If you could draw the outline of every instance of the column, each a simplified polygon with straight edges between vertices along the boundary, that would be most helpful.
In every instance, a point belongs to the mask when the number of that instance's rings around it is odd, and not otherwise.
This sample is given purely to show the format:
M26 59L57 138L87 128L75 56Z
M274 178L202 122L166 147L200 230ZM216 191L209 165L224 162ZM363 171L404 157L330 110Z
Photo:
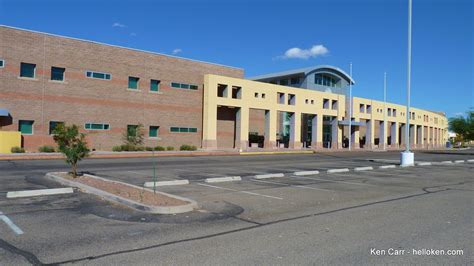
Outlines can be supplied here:
M423 148L424 146L424 132L423 128L425 127L422 126L417 126L417 145L419 148Z
M417 146L416 129L416 125L410 125L409 131L410 145L412 148L416 148Z
M405 130L406 124L400 124L399 129L400 127L400 141L399 146L402 148L406 147L405 146L406 128Z
M264 137L265 135L264 144L264 148L269 149L276 149L276 140L277 120L277 111L275 110L266 110L265 113L265 132Z
M236 128L235 130L236 132L235 147L239 149L240 150L244 150L248 148L248 141L249 113L249 109L244 107L241 107L237 110L236 115Z
M354 149L358 149L360 148L359 139L360 134L359 130L359 126L353 126L353 130L351 132L351 136L352 148ZM359 122L359 119L355 120L352 122Z
M374 146L374 128L375 128L373 119L371 119L366 121L366 148L368 149L372 149Z
M302 148L301 139L301 113L295 112L291 115L290 120L290 133L289 148L294 149L300 149Z
M386 132L387 128L386 127L386 123L384 121L380 121L379 128L379 148L384 148L384 143L386 147L387 141L387 136Z
M398 148L398 122L392 122L391 127L391 144L390 142L391 148Z
M341 139L342 133L338 124L338 119L337 117L333 117L333 119L331 122L331 148L333 149L337 149L342 147L342 141Z
M322 143L323 127L323 118L322 120L323 115L314 115L312 119L312 134L311 138L312 142L311 143L311 147L314 149L322 148L323 147Z

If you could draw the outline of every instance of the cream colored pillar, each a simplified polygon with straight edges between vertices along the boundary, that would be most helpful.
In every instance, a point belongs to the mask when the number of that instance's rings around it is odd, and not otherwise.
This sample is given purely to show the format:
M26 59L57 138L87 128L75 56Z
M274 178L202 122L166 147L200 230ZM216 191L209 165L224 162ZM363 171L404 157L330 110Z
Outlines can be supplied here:
M202 148L210 150L217 149L217 105L215 97L211 97L217 94L217 84L213 84L212 80L207 74L205 77L204 95L203 104L203 127Z
M392 122L391 127L391 144L390 142L391 148L397 148L399 147L398 138L398 122Z
M269 149L277 149L276 142L277 120L277 111L275 110L266 110L265 113L265 135L264 148Z
M385 121L380 121L379 128L379 148L381 148L383 149L385 143L385 147L387 144L387 126Z
M360 134L359 130L359 126L354 126L354 130L351 131L351 140L352 144L351 145L353 149L358 149L360 148L359 139ZM354 122L359 122L359 120L358 118L353 121Z
M366 121L366 144L365 148L369 149L373 149L374 147L374 128L375 128L373 119L371 119Z
M235 147L241 150L249 149L248 148L248 139L249 131L248 133L249 123L249 108L245 107L240 107L238 111L236 113L236 134Z
M416 125L411 124L409 130L409 137L411 148L416 148L417 146L416 129Z
M422 148L424 147L424 133L423 126L417 126L417 147Z
M291 115L290 120L290 134L289 147L292 149L300 149L302 148L301 137L301 113L297 112L295 112Z
M318 149L323 147L322 143L323 127L323 118L322 120L323 115L314 115L312 119L312 134L311 138L312 142L311 143L311 147L314 149Z

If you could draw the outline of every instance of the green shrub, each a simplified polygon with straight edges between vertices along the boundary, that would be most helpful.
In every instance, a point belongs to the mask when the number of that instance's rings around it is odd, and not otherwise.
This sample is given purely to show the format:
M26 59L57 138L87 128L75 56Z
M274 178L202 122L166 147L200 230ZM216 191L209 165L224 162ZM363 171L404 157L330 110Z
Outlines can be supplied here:
M112 149L112 151L117 152L121 152L122 151L122 147L120 146L114 146Z
M55 148L52 146L47 145L43 146L40 146L38 150L40 151L38 152L49 153L55 152Z
M157 151L164 151L165 149L165 148L161 146L158 146L154 147L154 150Z
M145 147L143 146L135 146L135 151L145 151Z
M166 149L168 151L173 151L174 149L174 147L172 146L167 146Z
M153 147L147 147L149 146L145 147L145 150L148 151L153 151Z
M197 150L197 147L192 145L188 145L184 144L185 145L181 145L180 148L181 151L193 151Z
M25 149L21 147L15 146L16 147L12 147L11 150L12 153L25 153Z

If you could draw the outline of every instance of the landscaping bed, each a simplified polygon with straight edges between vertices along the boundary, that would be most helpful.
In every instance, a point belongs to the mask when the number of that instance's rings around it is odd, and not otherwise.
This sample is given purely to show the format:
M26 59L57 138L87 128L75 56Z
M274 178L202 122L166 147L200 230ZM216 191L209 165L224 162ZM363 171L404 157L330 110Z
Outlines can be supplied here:
M157 191L156 193L149 189L117 181L110 180L96 176L85 174L74 178L66 172L59 173L48 173L46 176L64 185L77 187L85 192L93 194L113 202L121 204L137 210L155 213L167 214L187 212L197 208L197 203L192 200L174 195Z

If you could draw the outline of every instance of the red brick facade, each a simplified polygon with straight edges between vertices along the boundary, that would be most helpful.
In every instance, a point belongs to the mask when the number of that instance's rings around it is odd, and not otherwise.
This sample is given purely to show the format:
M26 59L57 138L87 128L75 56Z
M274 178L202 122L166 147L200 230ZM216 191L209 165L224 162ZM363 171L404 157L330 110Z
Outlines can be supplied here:
M59 121L79 125L88 135L89 147L99 150L110 150L113 146L123 144L122 135L128 125L143 124L145 129L145 146L178 146L185 144L201 146L202 134L202 114L203 80L205 74L215 74L243 78L243 70L224 66L96 43L0 26L0 59L4 59L4 67L0 69L0 107L10 110L11 118L0 118L0 130L18 130L20 120L34 120L34 131L32 135L23 135L24 147L30 151L36 151L39 146L52 144L52 138L49 134L49 121ZM36 64L36 78L20 78L20 62ZM66 68L64 82L51 81L51 70L52 66ZM87 78L85 73L89 70L112 74L111 80ZM89 122L110 124L110 130L85 130L84 125ZM170 127L197 127L197 133L170 133ZM177 89L170 86L171 82L199 85L197 90ZM128 76L140 77L138 90L128 89ZM148 126L159 126L159 138L148 138ZM150 79L161 80L159 93L150 91Z

